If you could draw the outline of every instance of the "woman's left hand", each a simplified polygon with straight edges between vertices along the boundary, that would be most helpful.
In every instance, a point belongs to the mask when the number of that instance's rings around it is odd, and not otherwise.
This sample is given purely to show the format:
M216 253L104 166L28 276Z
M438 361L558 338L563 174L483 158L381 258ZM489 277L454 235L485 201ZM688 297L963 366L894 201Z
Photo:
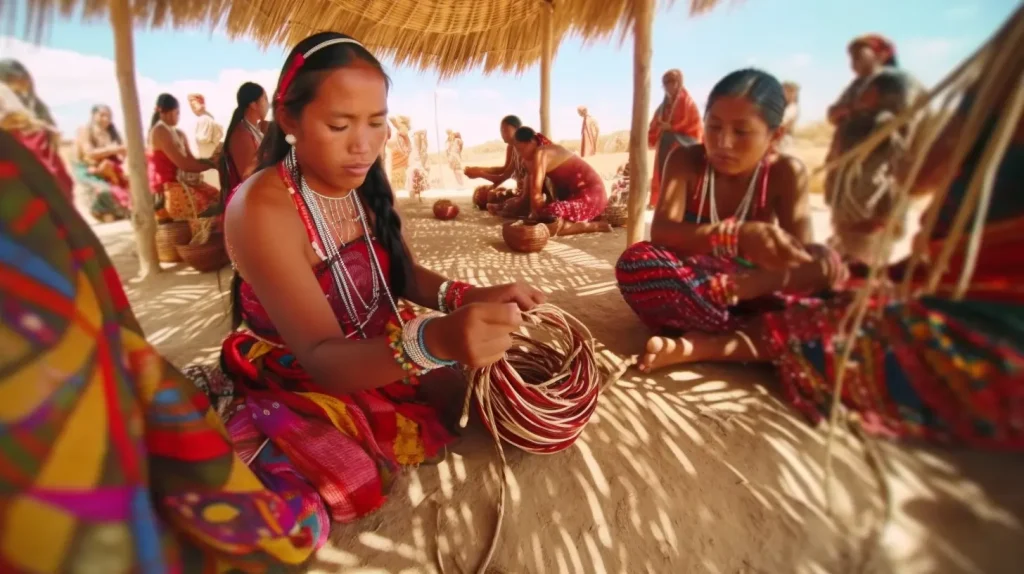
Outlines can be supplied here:
M522 311L530 310L546 301L546 296L536 288L520 281L519 282L489 287L479 287L471 289L465 292L462 302L463 306L472 303L486 302L491 303L516 303Z

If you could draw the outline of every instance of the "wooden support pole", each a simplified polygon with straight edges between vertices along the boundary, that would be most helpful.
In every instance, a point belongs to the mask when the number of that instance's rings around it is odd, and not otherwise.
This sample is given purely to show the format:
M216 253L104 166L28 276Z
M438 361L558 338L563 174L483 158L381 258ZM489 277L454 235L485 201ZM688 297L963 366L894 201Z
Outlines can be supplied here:
M542 51L540 89L540 131L550 138L552 137L550 122L551 71L553 53L554 33L554 10L551 3L546 3L547 8L542 10Z
M153 196L149 189L143 131L135 73L133 39L132 13L129 0L109 0L110 17L114 38L116 72L124 117L123 131L125 139L132 208L131 218L135 234L140 267L139 274L144 277L161 272L155 242L156 223Z
M653 19L656 0L634 0L634 82L632 117L629 145L630 187L627 210L627 247L643 240L645 224L645 207L648 201L649 185L649 172L647 142L647 128L650 93Z

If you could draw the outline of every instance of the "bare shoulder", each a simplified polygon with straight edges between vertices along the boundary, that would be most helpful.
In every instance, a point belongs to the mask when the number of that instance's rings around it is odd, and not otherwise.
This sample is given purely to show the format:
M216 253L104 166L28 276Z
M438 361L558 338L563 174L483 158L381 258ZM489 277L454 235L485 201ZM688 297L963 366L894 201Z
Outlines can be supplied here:
M790 190L793 192L799 192L802 188L806 187L806 183L809 173L805 164L799 159L794 156L787 154L780 154L771 163L769 167L769 181L776 190Z
M255 173L239 186L232 196L225 210L225 222L229 235L233 235L232 231L244 233L248 230L266 225L259 233L278 234L289 226L290 214L295 214L293 203L288 190L274 168L266 168Z
M703 145L693 145L691 146L678 147L668 154L665 167L667 176L688 179L698 176L704 171L706 164L706 154Z

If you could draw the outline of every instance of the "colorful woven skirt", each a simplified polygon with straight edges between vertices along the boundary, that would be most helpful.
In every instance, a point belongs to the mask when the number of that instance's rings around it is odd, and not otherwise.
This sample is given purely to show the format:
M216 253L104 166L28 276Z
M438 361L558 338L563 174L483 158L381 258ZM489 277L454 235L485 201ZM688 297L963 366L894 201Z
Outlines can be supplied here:
M671 250L648 242L640 242L626 249L617 262L616 277L621 294L627 303L647 326L655 332L666 330L718 333L739 329L745 321L759 313L781 309L799 299L791 296L774 295L743 302L736 306L728 306L723 284L727 278L747 269L734 260L706 255L681 257Z
M318 547L326 541L331 521L351 522L381 507L400 467L438 460L452 437L440 421L438 411L418 400L417 386L399 383L346 395L329 394L319 390L288 350L262 341L250 333L241 330L227 337L222 349L222 367L234 383L238 395L227 427L238 451L270 488L283 494L293 506L299 521L312 530Z
M1024 449L1024 339L1021 328L1024 323L1024 306L971 301L920 300L907 303L874 302L860 331L849 343L839 338L836 330L854 297L850 293L828 302L810 301L762 317L764 328L787 398L814 423L830 412L839 359L846 344L853 345L850 363L844 373L842 403L860 414L866 430L881 434L995 449Z

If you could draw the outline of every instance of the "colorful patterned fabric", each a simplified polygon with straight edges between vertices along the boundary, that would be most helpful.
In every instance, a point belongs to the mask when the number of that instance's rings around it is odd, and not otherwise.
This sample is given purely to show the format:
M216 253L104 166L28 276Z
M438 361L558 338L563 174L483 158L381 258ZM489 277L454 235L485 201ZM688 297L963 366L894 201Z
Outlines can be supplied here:
M1024 178L1024 145L1019 132L997 170L990 209L973 280L964 300L943 299L951 293L963 266L968 237L963 237L936 296L912 301L892 301L879 297L870 302L874 311L853 340L853 363L844 378L843 402L861 414L871 430L941 442L1000 449L1024 450L1024 264L1024 203L1021 199L1020 183ZM843 343L835 330L853 298L851 293L830 303L819 303L766 315L763 329L788 396L799 409L816 421L830 408L836 366ZM942 244L947 225L959 207L992 128L991 122L965 161L940 210L940 216L930 251L935 256ZM964 115L973 101L969 94L963 100L959 113ZM925 275L913 277L915 284Z
M542 219L560 219L571 222L588 222L597 219L607 207L608 197L603 180L593 167L580 157L574 155L546 174L546 178L550 182L555 198L545 206L539 215Z
M629 247L620 257L616 266L616 279L623 298L643 322L656 333L668 330L685 332L694 331L713 333L723 333L741 328L756 314L783 308L800 299L792 296L772 295L730 307L727 302L725 283L747 268L735 260L707 255L680 257L676 252L649 242L641 242Z
M239 399L231 408L235 411L228 425L232 439L241 452L259 453L251 467L272 490L277 483L288 487L288 500L300 522L312 530L318 547L326 541L331 521L350 522L380 508L400 467L436 460L452 438L441 422L437 411L418 400L418 387L397 382L384 387L348 394L329 394L315 384L285 345L250 285L242 281L238 294L247 328L229 335L222 347L221 366L233 381ZM367 244L358 240L345 246L341 254L353 287L365 301L372 301L372 272ZM312 269L344 332L355 337L356 327L350 323L330 273L331 260L323 260ZM326 252L316 231L309 209L282 165L279 170L305 226L314 250L320 255ZM361 327L367 338L382 336L394 313L385 300ZM389 266L387 252L374 240L372 245L386 277Z
M0 530L0 571L43 573L76 571L153 573L267 571L303 562L313 550L310 531L298 528L288 499L266 489L233 450L225 429L203 395L148 345L130 308L118 276L101 245L41 164L8 133L0 131L0 148L6 151L0 166L0 324L0 445L0 517L7 527Z
M72 173L79 184L85 188L89 196L90 214L98 220L123 219L129 215L130 197L127 178L121 168L120 163L108 160L103 164L105 169L94 169L85 163L80 161L72 163Z

